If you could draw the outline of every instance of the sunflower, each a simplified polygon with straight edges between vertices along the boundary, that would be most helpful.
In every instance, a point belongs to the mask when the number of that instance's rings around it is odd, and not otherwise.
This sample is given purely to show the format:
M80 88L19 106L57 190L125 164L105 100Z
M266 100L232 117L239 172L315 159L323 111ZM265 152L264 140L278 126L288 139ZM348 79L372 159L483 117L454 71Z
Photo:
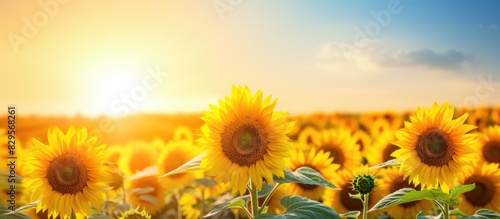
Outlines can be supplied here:
M391 167L386 169L382 169L380 174L381 178L376 182L379 186L382 193L382 196L386 196L400 189L405 188L412 188L416 190L421 190L420 185L414 186L409 183L408 178L404 178L404 171L400 173L399 168L395 167ZM386 209L387 213L393 218L414 218L420 211L424 211L424 213L429 214L434 207L434 205L431 201L425 200L410 202L394 206Z
M200 140L206 153L202 159L201 166L208 176L215 176L217 181L231 182L233 193L239 191L240 195L244 194L249 180L261 191L263 177L268 182L273 184L273 175L283 178L286 167L284 159L290 156L290 152L293 148L286 134L292 130L294 123L287 121L287 113L279 112L274 112L277 100L271 101L271 95L263 100L263 93L259 90L253 96L248 87L237 87L233 86L232 97L226 97L225 101L219 100L219 107L211 105L211 112L205 112L202 118L206 123L202 128L203 135Z
M134 207L138 207L141 209L143 209L150 214L153 215L159 212L164 206L165 202L164 198L165 192L163 188L158 181L157 176L153 175L137 178L131 180L127 183L127 187L129 203Z
M390 125L388 121L383 118L378 118L369 128L370 134L372 137L377 138L383 135L388 132L392 132L393 130L392 126Z
M73 212L77 218L89 217L90 213L91 205L99 209L102 202L102 193L107 186L108 177L103 163L108 158L103 151L105 145L96 146L97 136L87 138L87 130L84 128L75 129L74 127L70 127L65 135L59 128L50 129L48 132L48 145L45 144L35 139L33 141L36 147L32 154L27 166L29 170L26 175L28 188L33 192L31 197L32 201L36 200L40 200L36 212L48 210L50 217L70 218Z
M156 165L158 150L155 144L151 144L147 142L138 141L140 142L132 142L127 144L118 162L119 168L124 172L127 177L129 177L138 172L150 166Z
M283 197L290 194L289 186L292 184L285 184L279 186L271 197L267 205L268 207L267 213L280 214L281 214L285 211L285 207L280 202Z
M498 106L491 109L491 119L493 123L500 125L500 106Z
M479 145L480 160L483 160L489 163L500 163L500 128L499 124L494 126L490 126L486 129L485 129L480 133L478 138L480 147Z
M392 143L396 140L396 139L393 132L387 132L380 136L374 141L373 146L368 149L367 157L369 165L375 165L394 159L391 155L394 151L395 151L400 148Z
M473 148L477 143L476 134L467 133L476 127L472 125L464 124L468 114L465 114L456 119L452 119L454 110L452 105L446 103L440 107L435 102L431 109L423 108L418 108L415 116L410 117L411 122L406 122L404 128L395 133L397 140L394 144L401 148L391 154L401 162L401 169L405 170L405 175L410 177L410 181L417 185L421 184L423 188L437 188L439 184L442 190L447 194L454 185L455 180L462 181L467 173L472 172L472 165L478 152Z
M227 191L227 185L224 183L214 183L210 185L201 185L195 188L193 193L183 193L179 200L182 210L182 214L188 219L193 219L200 218L201 213L201 200L205 200L203 204L206 205L206 200L216 199Z
M186 163L195 157L199 154L198 148L195 147L191 141L179 140L181 141L171 141L165 145L162 149L161 153L158 158L157 162L158 168L158 175L163 175L177 168ZM171 190L177 188L183 188L193 182L195 178L199 178L199 172L186 172L172 175L160 178L160 182L164 187L166 189Z
M137 207L136 209L131 209L123 213L119 218L120 219L151 219L151 217L147 212L143 210L144 211L139 211Z
M302 150L293 150L291 153L291 158L286 160L287 166L291 171L295 171L297 169L301 167L307 167L311 168L315 170L325 177L326 180L330 181L332 177L335 173L337 169L339 169L340 165L333 163L333 158L331 157L329 152L325 152L322 150L317 151L316 147L310 150L305 152ZM313 200L320 200L321 197L324 191L324 187L312 185L294 183L290 185L290 189L293 194L303 196Z
M500 213L500 173L499 164L495 163L483 163L475 168L473 174L466 178L464 184L475 184L474 190L464 193L461 197L461 202L459 206L460 210L469 215L471 215L479 209L489 209Z
M362 211L363 207L361 200L351 198L349 194L357 194L358 192L354 191L351 182L354 178L353 171L347 170L339 170L334 178L333 177L332 183L341 189L336 189L326 188L324 193L322 197L324 204L332 208L337 212L342 214L351 211ZM372 192L369 196L369 208L373 207L381 198L379 188L376 186L372 191ZM376 218L377 212L368 212L368 218Z
M352 138L355 139L356 145L357 143L360 147L360 150L362 154L362 155L366 155L366 154L369 150L367 149L371 148L372 140L372 139L365 131L361 130L358 130L353 133Z
M490 109L487 107L480 107L476 109L475 109L468 118L467 121L468 124L474 125L478 127L478 131L481 131L488 126L489 120L489 113Z
M312 145L314 136L318 134L319 133L317 129L311 126L307 126L309 127L306 127L299 133L297 142L294 144L297 149L306 150L307 150L312 147L310 146Z
M180 126L175 129L173 139L175 141L183 141L192 142L193 140L193 134L190 128L189 128L185 126Z
M318 150L322 150L329 153L333 159L333 163L340 165L340 169L347 169L352 170L362 165L362 160L361 153L359 149L359 146L354 138L352 138L350 130L341 128L339 129L333 129L323 130L317 137L313 139L314 143Z
M194 194L190 193L183 193L179 201L180 205L181 205L182 215L187 219L195 219L200 218L201 214L201 210L195 206L201 205L200 204L201 199Z
M110 168L113 169L117 169L118 167L119 161L122 155L123 147L122 145L108 145L105 150L109 155L109 156L108 160L104 163Z

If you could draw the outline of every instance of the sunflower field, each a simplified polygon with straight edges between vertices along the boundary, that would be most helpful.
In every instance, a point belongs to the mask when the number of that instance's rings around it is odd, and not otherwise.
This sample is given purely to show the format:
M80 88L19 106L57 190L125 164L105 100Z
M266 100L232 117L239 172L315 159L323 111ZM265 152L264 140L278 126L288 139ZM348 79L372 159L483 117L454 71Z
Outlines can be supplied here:
M247 86L233 86L231 94L220 99L218 105L210 105L201 115L159 116L149 118L149 123L141 123L147 116L134 116L114 122L114 132L94 130L104 118L89 120L82 118L52 118L48 120L32 117L12 123L0 132L4 140L1 155L6 161L1 168L0 218L72 218L149 218L193 219L202 218L242 218L257 219L280 218L446 218L500 218L500 107L456 108L448 103L430 103L407 112L389 111L357 114L339 113L320 113L293 116L276 110L277 99L260 90L253 92Z

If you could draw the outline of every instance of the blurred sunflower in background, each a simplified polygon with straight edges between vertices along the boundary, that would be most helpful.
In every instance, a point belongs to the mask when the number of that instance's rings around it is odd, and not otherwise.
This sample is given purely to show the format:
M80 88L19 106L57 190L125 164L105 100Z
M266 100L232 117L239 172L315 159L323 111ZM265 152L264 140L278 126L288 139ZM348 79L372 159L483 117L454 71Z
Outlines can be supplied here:
M157 158L159 149L157 144L151 144L147 142L141 141L134 141L136 142L131 142L126 145L118 162L120 169L124 172L127 177L129 177L150 166L156 165Z
M340 169L345 169L352 170L362 165L362 160L361 153L359 150L359 145L356 144L356 140L352 138L350 130L342 128L338 129L334 129L324 130L319 133L313 140L315 146L318 150L322 150L329 153L333 159L333 163L340 165Z
M92 206L99 209L103 201L102 197L102 193L107 186L108 177L103 163L107 160L107 156L103 152L105 145L95 145L97 141L97 136L88 138L86 128L81 128L77 129L70 127L65 135L59 128L53 128L48 131L48 144L44 144L36 139L32 139L36 148L32 153L27 167L29 170L26 175L27 179L27 186L32 192L32 201L40 200L35 212L48 211L49 217L71 218L73 212L77 219L88 217Z
M239 87L233 86L232 96L219 101L219 107L211 105L211 112L205 112L202 118L206 123L202 128L203 135L200 141L206 153L202 159L201 166L208 176L215 176L217 181L231 182L233 193L237 192L241 195L245 193L249 178L259 191L262 187L262 177L269 183L273 184L273 175L283 178L286 167L284 158L290 157L290 152L293 148L286 134L292 130L294 123L287 121L287 113L273 111L278 100L271 100L271 95L263 99L263 93L259 90L253 95L248 87Z
M157 214L162 210L165 205L165 191L159 182L156 175L151 175L149 176L142 177L130 179L127 183L127 188L128 202L132 207L141 209L145 210L148 214L153 215Z
M375 121L369 128L370 135L374 138L377 138L385 134L393 131L391 124L389 124L389 122L383 118L380 118L376 120Z
M479 148L478 148L480 156L479 157L480 160L490 163L500 163L500 128L499 124L494 126L491 126L481 132L478 137L479 143Z
M498 106L491 109L491 119L493 124L495 124L500 125L500 106Z
M176 141L180 141L193 142L194 140L193 138L193 134L190 128L186 126L177 126L174 132L173 140Z
M467 192L461 195L461 201L458 207L460 210L469 215L473 215L477 210L482 209L489 209L500 213L500 171L498 163L482 163L475 168L473 173L465 179L464 184L470 184L475 183L475 188L471 191Z
M167 143L162 149L157 161L158 169L158 175L160 176L165 174L181 166L189 161L195 157L200 153L199 147L196 147L191 141L185 140L172 140ZM181 173L163 177L160 177L159 180L162 185L167 190L172 190L177 188L181 189L187 186L193 182L196 178L200 178L202 173L200 172L184 172L186 173Z
M369 150L372 146L372 138L369 134L362 130L358 130L353 132L352 138L356 141L354 142L360 146L360 150L362 154L364 157L368 156L368 152Z
M421 191L420 185L416 186L412 185L407 178L404 177L405 173L404 171L400 172L398 167L391 167L386 169L382 169L380 173L380 178L378 181L382 197L386 196L400 189L405 188L412 188L418 191ZM426 215L430 215L432 210L434 209L434 203L428 200L422 200L418 201L410 202L390 207L384 210L392 218L414 218L422 210Z
M333 163L333 157L331 157L329 153L322 150L317 151L316 147L311 149L307 151L299 150L293 150L291 153L291 158L286 160L287 166L292 172L301 167L308 167L320 173L327 181L331 181L332 178L337 170L339 169L340 165ZM312 185L304 184L294 183L290 185L290 190L293 194L302 196L310 199L319 201L325 189L324 187Z
M453 118L454 107L446 103L440 106L435 102L430 109L424 108L418 108L415 116L410 117L410 122L406 122L404 128L395 133L397 139L394 144L401 148L391 154L401 162L401 169L405 170L406 175L410 177L410 181L417 185L421 184L423 188L437 188L439 185L443 191L447 193L454 185L456 181L461 182L467 174L469 174L478 154L474 147L477 143L476 134L467 133L477 127L463 123L467 118L467 113L454 120Z
M186 217L186 219L195 219L200 218L201 215L205 215L208 209L212 209L210 208L213 207L208 205L209 201L211 202L221 196L228 191L228 186L224 183L219 183L210 180L211 183L207 183L204 185L200 185L193 189L195 191L183 193L179 200L180 206L181 204L182 215Z
M315 136L319 134L319 132L316 128L309 126L307 127L306 127L298 134L298 138L295 144L294 145L296 149L306 150L312 147L313 145L313 140L315 137Z
M394 133L392 132L386 132L375 140L372 146L368 150L367 156L368 162L371 166L375 165L394 159L391 155L394 151L395 151L400 148L392 143L396 140Z
M467 123L473 125L474 125L477 127L477 131L481 131L482 130L488 126L490 122L489 121L489 117L490 109L487 107L479 107L471 111L470 115L467 120Z

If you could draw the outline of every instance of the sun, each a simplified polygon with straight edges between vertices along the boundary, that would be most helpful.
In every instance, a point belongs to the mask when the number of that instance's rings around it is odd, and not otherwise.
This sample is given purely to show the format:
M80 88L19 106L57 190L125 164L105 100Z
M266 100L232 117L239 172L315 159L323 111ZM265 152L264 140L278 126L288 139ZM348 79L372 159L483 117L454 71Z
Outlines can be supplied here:
M93 108L89 109L91 114L101 114L103 113L112 116L120 116L116 110L113 110L112 103L117 101L122 102L124 96L132 96L134 91L138 86L142 86L143 82L147 76L147 68L136 61L123 59L125 60L116 60L93 64L86 72L87 84L91 85L87 91L93 102Z

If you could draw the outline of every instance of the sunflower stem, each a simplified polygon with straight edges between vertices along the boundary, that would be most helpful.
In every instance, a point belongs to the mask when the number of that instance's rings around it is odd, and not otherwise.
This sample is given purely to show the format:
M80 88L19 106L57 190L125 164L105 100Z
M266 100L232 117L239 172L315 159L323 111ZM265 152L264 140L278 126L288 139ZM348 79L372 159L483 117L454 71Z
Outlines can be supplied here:
M127 204L127 192L125 186L122 186L123 196L123 204Z
M368 211L369 197L369 193L362 195L363 199L362 197L363 209L363 219L367 219L368 217L367 218Z
M251 187L251 191L250 189L251 196L252 214L253 218L254 217L259 214L258 209L259 211L258 200L258 191L255 185L251 182L250 181Z
M204 203L205 202L204 197L204 191L206 190L202 189L201 192L201 196L200 200L202 201L200 201L201 207L200 205L201 210L200 219L203 219L204 215L205 208Z
M258 213L260 214L265 208L273 195L277 189L281 184L279 183L277 183L273 188L271 191L265 199L262 205L259 209Z
M248 218L253 219L253 217L251 213L250 213L246 207L241 207L241 209L243 209L245 213L248 217ZM235 213L235 218L237 219L239 218L239 214L237 213Z
M443 203L443 215L444 217L442 218L446 219L449 219L449 205L447 203Z

